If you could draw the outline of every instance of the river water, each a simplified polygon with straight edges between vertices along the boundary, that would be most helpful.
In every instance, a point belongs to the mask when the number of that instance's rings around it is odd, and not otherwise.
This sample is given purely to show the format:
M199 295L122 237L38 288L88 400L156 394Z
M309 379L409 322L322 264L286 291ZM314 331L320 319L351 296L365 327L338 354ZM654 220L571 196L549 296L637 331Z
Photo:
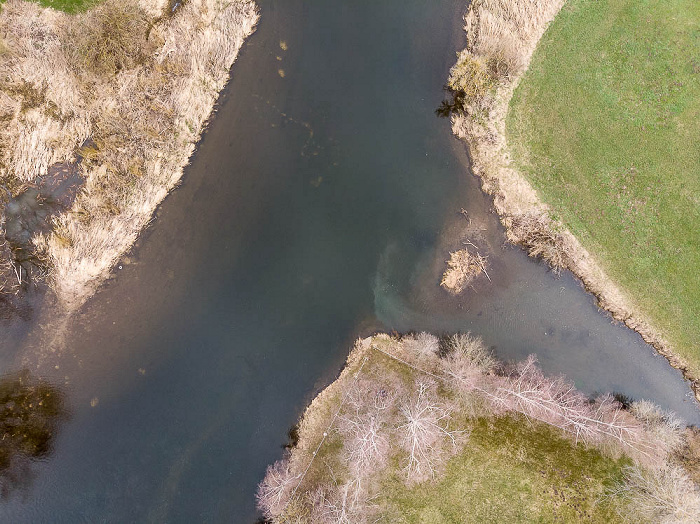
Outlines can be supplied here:
M58 433L51 456L33 468L34 477L0 505L1 522L254 522L254 490L267 465L281 456L286 434L310 399L336 376L354 339L381 330L471 331L481 335L502 359L519 359L535 352L547 373L564 373L585 392L610 391L651 399L697 424L700 414L686 381L634 333L611 322L569 274L557 276L516 248L504 246L503 233L476 181L469 173L465 148L451 136L449 123L433 114L443 97L441 89L457 50L465 46L460 23L465 1L261 1L260 27L245 45L214 117L179 188L162 205L154 222L99 293L68 323L53 318L50 304L3 323L2 364L7 371L24 367L59 384L68 396L71 416ZM463 237L475 242L488 258L490 282L483 278L461 297L450 297L437 285L449 251L459 248Z

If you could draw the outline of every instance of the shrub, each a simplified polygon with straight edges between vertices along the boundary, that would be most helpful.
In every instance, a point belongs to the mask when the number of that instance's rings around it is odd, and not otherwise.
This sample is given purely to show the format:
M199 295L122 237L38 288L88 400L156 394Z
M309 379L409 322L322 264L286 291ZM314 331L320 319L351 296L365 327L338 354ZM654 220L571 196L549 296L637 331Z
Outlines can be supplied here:
M75 67L82 72L94 74L99 77L109 77L122 70L129 69L144 62L153 51L147 39L149 24L147 15L137 3L132 1L106 2L82 15L77 16L71 29L67 53L72 59Z
M432 357L437 355L439 351L439 342L438 338L431 334L424 332L417 334L419 335L405 337L402 341L404 344L404 348L423 357Z
M555 272L559 272L562 268L566 268L570 249L563 234L559 232L557 224L545 214L536 212L519 214L510 216L510 229L509 234L512 240L524 246L527 250L530 257L544 259L553 268Z
M457 389L464 392L469 392L483 385L486 375L493 373L497 369L498 362L492 355L485 346L482 339L467 333L465 334L456 334L448 338L444 344L446 355L443 361L445 374L456 379Z
M663 524L697 524L700 520L700 492L683 470L677 466L667 464L661 467L650 470L635 466L625 467L625 481L614 490L616 494L621 495L626 499L629 512L640 520Z

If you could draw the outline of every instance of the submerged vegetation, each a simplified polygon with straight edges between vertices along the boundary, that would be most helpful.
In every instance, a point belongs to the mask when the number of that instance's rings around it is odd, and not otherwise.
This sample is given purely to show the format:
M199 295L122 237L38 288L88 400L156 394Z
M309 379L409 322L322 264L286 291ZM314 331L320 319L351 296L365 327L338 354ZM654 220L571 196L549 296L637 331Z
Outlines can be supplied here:
M77 307L93 292L118 258L130 247L160 201L178 181L244 40L254 29L259 14L252 0L189 0L174 12L166 1L107 0L86 11L70 15L20 0L7 0L0 13L0 182L4 188L0 200L3 204L51 175L53 167L60 164L77 167L84 185L66 212L52 218L52 232L32 231L33 257L41 262L48 279L64 306ZM0 243L0 286L13 293L26 276L6 245ZM4 213L0 225L6 225Z
M0 377L0 454L0 494L4 497L9 496L14 491L26 487L32 480L31 461L44 458L50 454L55 436L60 424L67 415L63 393L48 383L33 377L26 370L18 373Z
M379 335L357 342L340 377L311 403L300 422L298 444L269 469L258 490L258 507L271 522L352 523L375 522L513 522L517 521L566 522L696 522L700 515L700 491L677 458L688 442L680 421L645 401L630 402L627 408L609 395L588 399L562 378L544 377L533 357L515 366L497 363L479 339L463 333L440 340L427 333L398 337Z
M586 248L596 253L606 271L629 292L637 306L670 341L675 352L685 358L697 374L700 369L700 280L696 277L700 266L700 149L698 145L700 102L700 4L693 0L611 1L569 0L540 43L528 71L514 95L507 121L508 138L518 166Z

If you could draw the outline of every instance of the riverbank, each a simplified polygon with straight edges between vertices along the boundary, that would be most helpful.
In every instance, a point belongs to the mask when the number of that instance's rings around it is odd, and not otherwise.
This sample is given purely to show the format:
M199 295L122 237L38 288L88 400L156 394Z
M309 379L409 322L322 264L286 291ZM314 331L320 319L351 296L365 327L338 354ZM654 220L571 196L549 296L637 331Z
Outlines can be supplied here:
M516 167L513 161L511 145L506 141L506 122L511 100L527 69L540 39L565 2L559 0L537 3L500 0L491 0L471 4L465 18L468 47L459 56L458 62L452 69L449 85L457 96L451 108L454 133L468 144L474 173L481 178L483 190L494 196L494 206L507 230L508 239L525 247L532 256L543 258L555 268L569 269L580 279L587 290L597 297L599 307L610 312L614 319L622 322L637 332L675 367L681 370L690 381L696 396L700 398L697 366L691 365L649 319L631 295L611 279L596 257L589 252L558 217L559 209L553 209L541 199L538 192Z
M75 167L81 175L72 199L55 212L41 216L51 225L49 231L28 227L24 214L18 222L19 233L31 239L31 263L40 269L33 274L45 276L65 309L78 308L95 290L149 222L156 207L180 179L244 41L254 31L259 15L252 1L193 0L179 4L109 0L83 13L70 15L19 0L5 2L0 13L0 118L4 124L0 134L0 180L6 189L2 202L7 205L51 174L53 166ZM19 248L26 254L25 245L0 247L13 258L0 264L8 292L15 293L23 283L23 269L16 255ZM0 223L6 234L7 208ZM45 202L37 197L37 207Z
M533 359L509 367L496 362L479 339L466 334L439 339L426 333L397 337L378 335L357 342L340 377L316 397L305 411L287 456L269 468L258 492L259 507L272 522L373 522L382 517L394 522L449 521L499 522L503 520L530 521L644 522L648 521L693 522L700 513L700 493L676 457L690 449L680 422L643 400L624 407L608 395L590 402L563 379L544 377ZM651 509L644 498L656 495L663 501Z

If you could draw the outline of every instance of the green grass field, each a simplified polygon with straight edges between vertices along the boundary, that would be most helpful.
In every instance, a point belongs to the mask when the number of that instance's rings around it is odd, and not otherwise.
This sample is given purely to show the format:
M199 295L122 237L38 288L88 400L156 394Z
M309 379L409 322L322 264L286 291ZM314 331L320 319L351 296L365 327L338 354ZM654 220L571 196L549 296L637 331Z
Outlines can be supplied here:
M101 2L101 0L36 0L40 5L69 13L75 13L84 11ZM0 0L0 11L3 4L5 0Z
M100 3L100 0L37 0L40 5L69 13L75 13L84 11L97 4Z
M610 523L623 521L615 510L616 500L605 495L608 488L622 479L621 463L604 457L596 450L575 445L543 424L531 424L522 418L509 416L504 418L480 419L473 424L469 442L465 449L448 463L446 473L438 482L422 484L409 490L398 476L390 480L381 492L387 495L378 502L385 510L383 514L386 522L427 524L473 522L483 523L550 522L591 522Z
M700 370L700 154L700 4L697 0L569 0L540 42L529 69L513 97L507 121L507 136L519 167L582 243L600 259L609 275L623 287L657 328L661 329L673 345L677 353L687 359L697 374Z

